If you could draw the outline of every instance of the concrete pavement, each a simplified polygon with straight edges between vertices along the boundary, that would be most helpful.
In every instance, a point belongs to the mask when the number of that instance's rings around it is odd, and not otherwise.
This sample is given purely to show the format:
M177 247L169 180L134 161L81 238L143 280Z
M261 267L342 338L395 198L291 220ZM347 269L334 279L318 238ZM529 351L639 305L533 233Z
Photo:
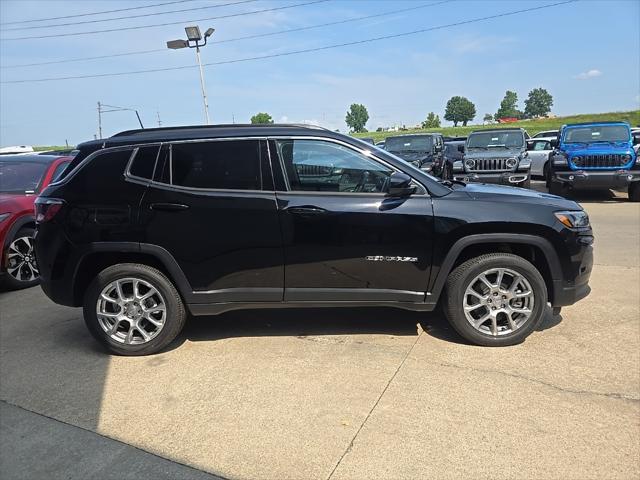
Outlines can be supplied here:
M100 350L86 331L79 310L53 305L37 288L0 294L0 399L198 469L229 478L293 479L436 478L639 478L640 466L640 205L595 196L584 201L596 233L596 264L592 279L593 293L577 305L563 309L560 317L547 316L544 326L521 345L498 350L464 345L439 314L427 315L390 309L247 311L191 320L180 340L167 353L141 358L110 357Z

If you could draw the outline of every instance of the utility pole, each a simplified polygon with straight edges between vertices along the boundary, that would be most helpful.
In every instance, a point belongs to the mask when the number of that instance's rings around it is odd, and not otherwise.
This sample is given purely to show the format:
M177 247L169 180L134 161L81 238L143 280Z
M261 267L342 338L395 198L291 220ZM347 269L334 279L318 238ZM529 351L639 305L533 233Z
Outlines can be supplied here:
M161 119L160 118L159 111L157 111L157 121L158 127L161 127L162 125Z
M98 127L99 139L102 139L102 128L101 113L102 115L101 102L99 101L97 102L98 116Z

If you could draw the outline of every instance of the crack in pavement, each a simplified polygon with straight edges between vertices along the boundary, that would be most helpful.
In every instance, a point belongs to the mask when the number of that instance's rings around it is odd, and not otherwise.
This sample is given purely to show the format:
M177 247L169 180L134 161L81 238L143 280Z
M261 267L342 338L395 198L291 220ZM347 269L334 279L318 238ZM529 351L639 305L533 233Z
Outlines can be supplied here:
M420 328L420 332L417 336L416 339L406 353L393 374L388 381L375 402L348 445L336 464L327 478L327 480L330 480L345 457L352 449L356 439L359 434L384 395L392 382L395 378L416 345L424 332L424 330Z
M474 372L483 373L496 374L511 377L539 384L565 393L581 395L597 396L616 399L633 402L635 403L640 402L640 397L636 397L616 392L599 392L587 390L579 390L562 387L558 385L522 375L496 370L486 369L482 369L441 362L442 363L432 363L430 364L445 367L454 368L462 370L469 370Z

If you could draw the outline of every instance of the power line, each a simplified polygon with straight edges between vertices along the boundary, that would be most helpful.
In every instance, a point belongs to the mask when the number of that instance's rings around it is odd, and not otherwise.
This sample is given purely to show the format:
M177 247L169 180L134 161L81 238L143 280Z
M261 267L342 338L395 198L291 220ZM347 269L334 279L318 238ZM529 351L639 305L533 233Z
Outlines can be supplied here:
M206 21L238 17L287 9L330 1L331 0L314 0L303 3L296 4L238 13L206 18L163 23L106 29L80 32L64 33L44 35L4 38L0 38L0 41L11 41L33 39L41 39L73 36L94 34L134 30L156 27L175 25L187 23Z
M443 0L441 1L407 8L398 10L387 11L382 13L358 17L337 21L271 32L243 36L227 39L210 41L209 44L217 44L234 42L243 40L259 38L314 29L318 28L364 20L379 17L392 15L439 5L452 2L457 0ZM158 49L146 50L118 53L99 56L71 59L55 60L51 61L27 64L7 65L0 65L0 69L27 67L92 60L152 53L165 52L167 48Z
M177 0L173 1L149 5L125 8L112 10L79 14L55 17L36 19L18 21L4 22L0 23L0 25L19 24L39 22L43 21L58 20L70 18L74 18L97 15L143 9L174 4L191 2L195 0Z
M422 29L381 36L355 41L312 48L272 54L221 61L203 64L203 66L217 66L257 60L267 59L314 52L349 46L357 45L412 35L495 19L554 7L578 2L580 0L565 0L565 1L496 14ZM36 79L27 79L7 81L0 82L2 84L31 83L53 81L120 76L178 70L196 68L198 65L184 65L186 66L168 67L134 71L60 77L56 77Z
M168 11L148 13L136 15L132 15L116 17L105 19L89 20L77 22L63 23L44 25L39 25L24 27L3 28L3 31L50 28L65 26L70 26L93 23L98 23L118 20L139 18L177 13L200 10L210 9L241 4L254 2L259 0L240 0L232 2L221 4L204 6L185 9L180 9Z

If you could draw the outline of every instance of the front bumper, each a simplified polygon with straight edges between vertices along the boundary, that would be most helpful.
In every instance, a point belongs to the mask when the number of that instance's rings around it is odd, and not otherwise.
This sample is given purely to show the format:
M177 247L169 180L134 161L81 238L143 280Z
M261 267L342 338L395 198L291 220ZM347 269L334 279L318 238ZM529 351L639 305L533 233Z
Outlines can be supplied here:
M454 179L460 181L468 182L485 183L508 185L516 185L526 181L529 177L529 171L524 172L510 172L488 173L468 173L458 172L454 173Z
M614 171L593 171L583 170L554 172L553 179L557 181L577 189L584 188L618 188L628 186L630 183L640 181L640 170L619 169Z
M559 307L571 305L586 297L592 291L588 284L593 265L593 247L589 245L581 248L580 254L574 256L574 259L578 259L576 277L570 281L564 280L554 280L554 291L552 303L552 307Z

